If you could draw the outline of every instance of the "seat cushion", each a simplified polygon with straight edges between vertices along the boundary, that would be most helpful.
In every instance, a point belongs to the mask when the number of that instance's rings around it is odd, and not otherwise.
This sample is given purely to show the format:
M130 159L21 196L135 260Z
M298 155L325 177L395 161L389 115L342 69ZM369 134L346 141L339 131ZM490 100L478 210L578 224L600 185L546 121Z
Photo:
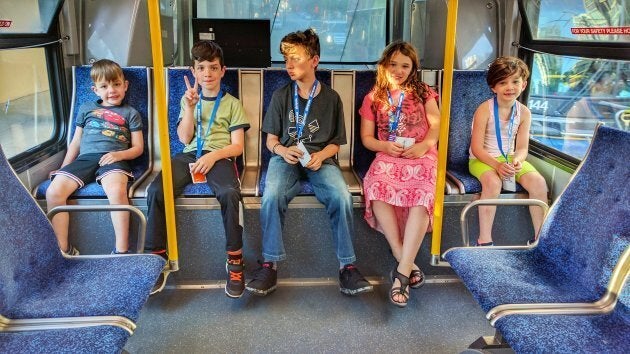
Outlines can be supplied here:
M576 302L590 302L595 301L603 295L605 289L588 290L572 282L569 278L562 276L560 271L535 249L527 250L512 250L486 249L470 247L452 249L445 254L445 258L461 279L485 312L500 304L521 303Z
M126 330L118 327L108 326L96 326L94 327L88 327L67 329L45 330L17 332L0 332L0 352L5 353L82 353L120 353L127 341L129 334Z
M621 316L620 312L625 310L618 310L610 314L604 315L511 315L498 319L495 326L501 333L508 344L518 353L538 353L553 352L576 353L630 353L630 323Z
M18 319L87 316L104 316L113 315L125 317L135 322L138 318L140 310L146 301L150 291L163 268L165 262L161 257L153 255L131 255L129 256L105 256L101 258L78 257L67 259L56 267L40 271L46 271L46 282L40 282L40 287L20 288L24 284L14 283L7 284L7 288L17 288L18 299L1 314L10 319Z

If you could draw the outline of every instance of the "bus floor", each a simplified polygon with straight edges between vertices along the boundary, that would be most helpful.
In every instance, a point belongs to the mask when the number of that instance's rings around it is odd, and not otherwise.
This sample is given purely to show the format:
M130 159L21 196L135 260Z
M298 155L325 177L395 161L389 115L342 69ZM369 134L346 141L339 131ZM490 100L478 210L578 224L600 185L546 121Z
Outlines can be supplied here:
M125 348L129 353L224 353L312 352L379 353L390 352L415 353L460 353L481 335L487 336L495 334L479 306L460 282L428 283L419 289L411 289L411 298L406 308L398 308L388 302L390 283L382 282L374 287L374 292L351 298L340 293L337 285L299 286L286 286L280 282L275 292L265 297L256 297L246 292L240 299L229 299L221 288L191 290L178 288L168 288L149 299L141 314L135 334L130 338Z

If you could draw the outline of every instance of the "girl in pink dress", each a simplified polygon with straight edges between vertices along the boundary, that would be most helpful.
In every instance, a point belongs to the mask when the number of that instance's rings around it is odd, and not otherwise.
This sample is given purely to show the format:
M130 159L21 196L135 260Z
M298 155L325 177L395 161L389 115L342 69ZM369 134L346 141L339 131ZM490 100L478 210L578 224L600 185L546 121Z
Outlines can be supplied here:
M384 234L398 263L392 274L393 286L390 293L390 301L400 307L406 306L409 298L409 287L416 288L424 284L424 275L414 262L423 239L432 222L436 179L437 159L436 143L438 139L440 114L436 100L439 95L418 78L419 61L415 48L407 42L395 42L387 46L378 62L376 84L364 100L359 112L361 116L361 139L366 148L377 153L364 179L364 193L366 206L365 217L369 225Z

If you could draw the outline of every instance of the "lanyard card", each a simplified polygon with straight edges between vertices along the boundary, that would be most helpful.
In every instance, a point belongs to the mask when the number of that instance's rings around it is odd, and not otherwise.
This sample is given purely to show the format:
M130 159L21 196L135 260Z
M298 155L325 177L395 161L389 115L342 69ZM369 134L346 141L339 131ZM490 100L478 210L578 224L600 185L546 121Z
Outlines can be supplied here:
M302 142L299 142L297 145L298 149L300 149L303 153L302 157L298 159L301 164L303 166L307 165L311 158L310 154Z
M415 144L415 140L414 138L406 137L402 137L398 136L395 138L395 142L401 144L403 148L403 149L407 149Z
M191 174L192 180L193 183L197 184L201 183L205 183L207 182L206 175L198 172L199 173L194 173L192 172L192 168L194 165L194 163L189 163L189 169Z
M516 184L515 175L512 176L508 177L507 177L502 180L502 186L503 190L511 192L516 192Z

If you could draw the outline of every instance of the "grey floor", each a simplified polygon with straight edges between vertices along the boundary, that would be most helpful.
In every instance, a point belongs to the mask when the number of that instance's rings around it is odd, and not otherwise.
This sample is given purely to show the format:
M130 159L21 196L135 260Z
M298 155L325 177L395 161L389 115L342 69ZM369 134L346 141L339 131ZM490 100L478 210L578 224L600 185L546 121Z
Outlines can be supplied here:
M459 353L481 335L492 335L494 331L485 319L482 311L461 283L433 283L412 291L409 305L401 310L387 301L388 285L375 286L375 292L357 297L342 296L337 286L279 286L276 292L262 298L245 293L241 299L231 299L225 296L223 289L204 289L200 290L168 289L150 298L143 310L136 331L124 348L130 353L210 353L327 352L366 353L398 352L407 353Z

